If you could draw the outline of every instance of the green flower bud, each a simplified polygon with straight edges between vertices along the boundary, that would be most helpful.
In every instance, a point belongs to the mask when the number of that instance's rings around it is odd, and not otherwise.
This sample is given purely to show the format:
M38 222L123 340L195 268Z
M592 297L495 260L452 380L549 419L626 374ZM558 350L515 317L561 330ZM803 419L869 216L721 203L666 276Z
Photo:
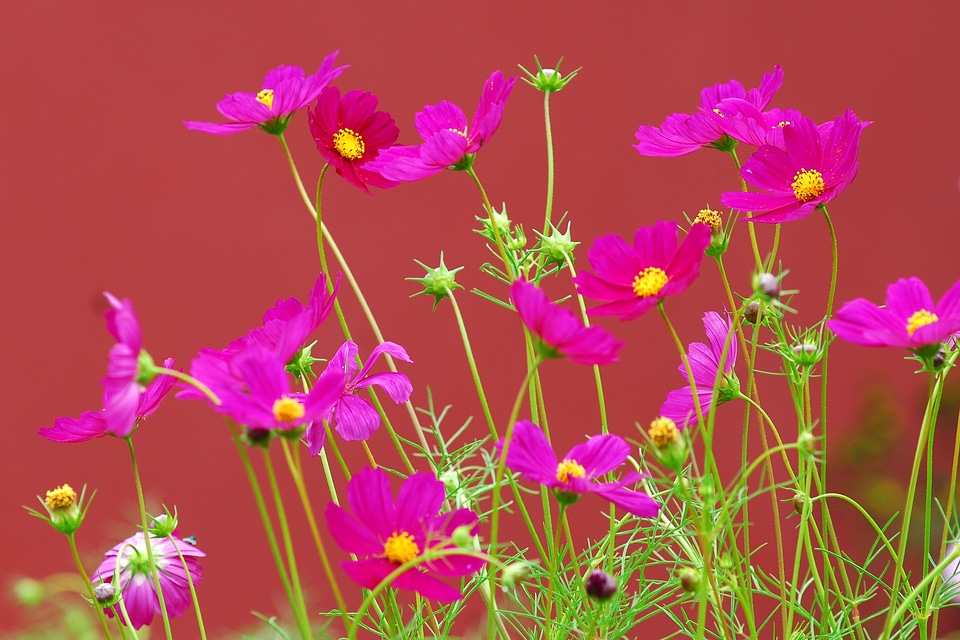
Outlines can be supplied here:
M483 228L475 231L480 234L492 242L496 243L496 238L494 234L494 222L501 239L507 242L510 238L510 230L513 222L508 217L506 205L502 202L502 209L500 213L491 207L492 211L491 214L483 216L476 216L475 219L481 223Z
M501 577L504 591L516 588L529 574L530 569L527 563L518 561L505 566L502 571Z
M548 260L546 264L556 264L562 267L573 260L573 250L581 243L572 241L570 231L570 224L568 221L566 231L562 233L555 227L551 223L551 232L549 236L544 235L536 232L540 239L536 250L541 253L547 256Z
M157 375L156 366L153 359L146 350L141 350L137 358L138 372L136 378L137 383L144 386L149 385Z
M414 261L426 270L426 276L419 278L405 278L408 280L420 282L424 289L412 295L411 297L419 295L433 295L435 299L433 309L435 310L440 301L445 298L456 289L462 288L455 280L455 274L464 268L462 266L451 270L445 266L443 252L440 253L440 263L438 267L432 268L419 261Z
M451 539L458 548L465 549L474 549L476 545L473 533L472 534L473 525L463 525L456 528L451 535Z
M688 593L694 593L698 591L700 582L700 573L691 567L685 567L680 569L677 573L679 580L684 591Z
M593 570L586 578L584 587L587 595L596 600L604 601L609 599L615 595L618 589L618 585L616 579L606 572L599 570Z
M169 510L164 507L166 513L156 516L153 520L153 526L149 527L148 530L151 536L164 538L173 534L178 527L178 519L175 513L171 514Z
M571 72L566 76L561 75L559 68L563 58L561 57L554 68L543 68L538 58L535 55L535 60L537 67L537 72L533 73L522 66L518 65L527 77L522 79L535 88L546 93L560 91L578 74L582 67Z

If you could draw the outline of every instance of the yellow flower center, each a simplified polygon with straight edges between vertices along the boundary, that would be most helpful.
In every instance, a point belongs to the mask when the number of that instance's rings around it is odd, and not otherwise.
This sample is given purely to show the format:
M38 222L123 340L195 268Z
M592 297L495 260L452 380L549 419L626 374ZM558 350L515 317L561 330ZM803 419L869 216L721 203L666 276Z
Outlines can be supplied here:
M288 397L282 397L274 402L273 409L274 416L278 422L292 423L303 417L306 408L296 399Z
M663 448L676 441L680 435L674 421L669 418L660 416L653 420L650 425L648 432L651 439L658 448Z
M65 484L46 492L45 503L50 509L57 510L67 508L74 504L77 494L69 484Z
M583 466L571 459L565 459L557 465L556 479L564 483L568 483L571 477L578 478L583 478L585 475L585 470Z
M468 136L466 132L458 129L453 128L449 128L448 130L458 134L464 138L468 140Z
M694 218L694 223L701 223L709 225L712 232L719 232L722 227L722 218L720 212L710 209L704 209L699 211L698 215Z
M799 202L804 203L819 197L823 193L825 188L822 174L818 171L814 169L808 170L801 168L801 170L797 173L791 186L796 197Z
M271 89L264 89L259 91L256 97L256 101L260 102L268 107L271 111L274 100L274 91Z
M915 331L920 327L932 324L938 321L939 319L937 315L924 309L921 309L910 316L907 321L907 329L908 335L912 336Z
M645 298L658 295L667 283L669 279L665 271L657 267L647 267L635 277L632 287L635 294L640 298Z
M342 128L333 136L334 148L344 159L351 161L357 160L363 157L365 150L365 145L362 136L353 130L348 128Z
M398 564L403 564L411 560L419 555L420 551L418 546L415 542L412 535L406 532L398 533L394 532L386 541L384 549L384 556L391 562Z

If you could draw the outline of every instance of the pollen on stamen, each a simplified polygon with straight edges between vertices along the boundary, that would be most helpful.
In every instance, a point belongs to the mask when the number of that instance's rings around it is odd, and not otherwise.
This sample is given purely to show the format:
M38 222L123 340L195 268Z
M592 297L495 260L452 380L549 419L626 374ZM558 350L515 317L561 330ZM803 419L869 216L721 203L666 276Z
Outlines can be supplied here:
M352 129L343 127L333 137L334 147L340 156L349 161L354 161L362 158L365 152L365 144L361 135Z
M387 540L384 547L384 555L387 560L396 564L403 564L411 560L419 555L420 549L414 540L412 535L406 532L397 533L395 531Z
M908 335L911 337L918 328L936 323L939 319L937 315L925 309L921 309L913 314L908 318L906 327Z
M301 418L305 413L305 406L295 398L283 397L274 402L273 409L274 418L279 422L292 423Z
M556 478L563 483L568 483L571 477L574 478L581 478L585 477L585 468L575 460L569 459L565 459L557 465Z
M51 509L56 510L68 508L73 505L77 497L75 490L68 484L64 484L46 492L44 503Z
M261 103L268 107L271 111L274 100L274 91L271 89L263 89L257 93L256 100Z
M722 228L722 219L721 215L718 211L710 209L704 209L699 211L693 222L707 224L714 233L719 232Z
M816 169L807 170L802 168L796 174L791 186L798 201L802 203L808 202L822 195L825 189L825 185L822 174Z
M465 131L453 128L449 128L448 130L458 134L464 138L469 140L468 135Z
M659 448L663 448L676 441L679 436L679 432L674 421L666 417L660 416L652 421L648 430L648 434L655 445Z
M633 292L640 298L646 298L656 296L660 293L669 280L666 272L658 267L647 267L636 276L632 285Z

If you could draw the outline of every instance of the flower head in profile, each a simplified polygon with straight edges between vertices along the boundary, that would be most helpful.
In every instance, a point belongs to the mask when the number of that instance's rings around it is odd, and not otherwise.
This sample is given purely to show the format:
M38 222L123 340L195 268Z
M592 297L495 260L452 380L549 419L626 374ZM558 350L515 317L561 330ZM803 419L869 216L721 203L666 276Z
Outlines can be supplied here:
M150 542L153 559L153 567L148 559L146 543L143 532L138 532L109 550L93 576L93 580L119 586L123 602L133 627L138 629L151 623L155 614L160 614L161 610L151 571L157 572L168 615L172 617L182 616L191 601L186 572L177 551L182 554L194 585L200 584L202 576L199 558L206 555L193 545L174 536L163 538L151 536ZM106 610L109 616L117 615L124 620L119 605Z
M115 417L112 425L108 423L105 410L84 412L78 418L60 417L55 420L53 427L42 427L39 431L39 435L53 442L82 442L109 434L119 437L129 436L142 419L154 413L165 396L169 393L176 381L173 377L166 375L159 375L146 388L138 389L135 408L131 422L117 422ZM170 369L174 368L174 360L169 358L162 363L164 368ZM110 391L105 392L104 406L111 405ZM129 429L122 428L115 432L116 425L124 426L130 424Z
M741 175L746 182L765 192L729 192L722 194L721 200L725 206L758 214L746 219L751 222L780 223L805 218L818 207L835 198L854 180L858 169L857 154L861 132L871 122L861 122L852 111L848 110L842 115L835 119L831 126L817 126L810 118L802 118L783 127L783 148L768 144L760 147L742 166Z
M466 508L443 514L439 513L446 496L444 485L431 474L417 473L409 476L403 483L395 500L392 496L388 474L381 469L365 468L351 479L347 488L347 502L352 513L332 503L328 505L325 514L331 534L340 547L359 558L341 562L341 566L350 577L364 588L373 589L400 566L426 554L456 548L452 540L455 530L465 526L471 535L476 534L478 519L476 514ZM435 559L427 559L403 573L391 583L394 588L416 592L427 598L441 602L452 602L463 598L462 592L437 578L467 576L480 570L485 562L472 556L452 554Z
M588 365L599 365L618 361L617 353L624 345L623 341L618 340L601 327L587 327L570 311L551 302L541 289L521 278L511 285L511 298L522 321L537 338L537 349L540 354L549 357L566 357L576 363Z
M597 479L612 471L625 462L630 454L630 446L620 437L608 434L593 436L584 443L575 446L559 460L542 430L530 421L522 420L515 423L513 436L507 448L503 439L496 445L501 454L506 449L506 467L535 482L553 489L559 501L568 505L585 493L595 493L621 508L639 517L655 517L659 512L660 506L653 498L642 492L625 488L637 483L642 477L638 472L629 472L621 480L614 482L601 482Z
M358 347L353 341L345 341L317 380L315 387L323 385L338 390L336 398L324 417L345 440L367 440L380 425L380 415L369 401L356 393L367 387L378 386L396 403L407 402L412 392L412 385L405 374L394 372L369 373L373 364L382 353L407 362L413 362L402 347L394 342L385 342L375 347L359 369L357 363ZM306 432L306 437L311 455L317 455L322 447L324 439L324 431L318 422Z
M778 64L773 72L764 74L759 87L748 90L736 79L701 90L701 104L699 110L691 114L674 113L666 118L660 127L641 125L635 135L639 143L634 146L642 156L675 157L693 152L704 146L721 144L724 132L714 118L714 112L725 99L743 99L760 110L764 110L780 87L783 79L782 69Z
M845 303L827 323L831 331L844 340L860 345L877 347L881 346L907 348L921 355L937 351L941 344L960 332L960 281L956 282L935 304L926 285L918 278L912 277L899 280L888 287L885 304L882 308L862 297Z
M339 76L346 67L334 67L337 50L326 57L315 74L307 76L302 68L296 66L282 65L268 72L264 80L262 89L256 93L240 92L226 95L216 106L217 110L231 122L219 123L185 121L184 125L189 129L219 135L233 134L256 126L271 134L282 134L294 112L310 104L330 82Z
M684 242L678 243L678 226L675 222L659 221L654 226L637 229L632 247L618 235L610 234L597 238L587 256L595 273L583 272L573 279L581 295L604 303L590 310L590 315L616 315L622 320L630 320L640 317L664 298L682 293L699 276L699 267L711 238L711 226L703 223L693 224Z
M473 155L491 138L500 125L506 101L510 94L517 78L505 78L500 71L495 71L486 82L472 124L468 125L464 111L458 106L447 101L425 107L415 118L415 126L424 141L421 145L409 146L397 145L382 151L375 161L368 165L368 170L379 172L386 179L396 181L416 181L436 174L449 167L459 166L466 157L469 163Z
M377 157L378 153L394 144L399 136L399 130L389 113L375 110L379 101L376 96L368 92L357 90L349 91L341 97L339 87L327 87L320 92L315 110L308 110L309 125L319 151L329 164L335 168L336 173L365 192L370 192L368 187L389 188L399 184L369 169L370 162Z
M703 317L703 325L710 345L695 341L689 345L687 355L695 383L698 401L704 418L709 414L715 394L717 404L728 401L740 387L733 370L737 357L737 343L732 337L732 322L715 312L706 312ZM660 410L660 415L670 419L680 428L696 425L698 421L691 385L670 391ZM686 367L682 362L678 368L683 377L689 382ZM722 373L718 379L721 361L723 362Z

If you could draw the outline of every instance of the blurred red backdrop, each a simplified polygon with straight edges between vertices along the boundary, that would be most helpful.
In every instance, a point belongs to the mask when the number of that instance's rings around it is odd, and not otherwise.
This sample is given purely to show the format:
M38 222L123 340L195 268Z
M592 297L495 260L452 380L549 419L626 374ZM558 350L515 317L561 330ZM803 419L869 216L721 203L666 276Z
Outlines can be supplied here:
M184 2L158 3L20 2L5 6L0 66L8 90L0 120L0 182L4 312L0 317L7 442L3 450L0 543L3 579L71 570L65 542L20 508L63 481L98 489L97 499L79 539L88 566L134 527L136 503L125 446L111 437L77 445L55 445L36 436L37 427L98 406L109 338L102 321L103 289L134 301L152 355L175 358L182 367L201 346L221 347L254 326L278 297L305 297L317 273L313 230L276 141L258 130L222 138L184 130L182 120L219 120L213 105L227 92L257 89L269 68L292 63L312 71L332 49L351 67L335 84L375 92L401 128L400 143L416 143L412 115L424 105L448 98L472 112L483 81L495 68L512 75L536 55L548 66L564 55L564 70L584 67L578 78L552 101L557 159L556 212L569 211L582 265L593 237L610 232L630 236L636 227L694 212L737 185L729 159L711 150L676 159L641 158L631 147L635 128L696 107L701 87L735 78L752 87L776 64L784 66L786 82L774 101L824 122L848 108L876 123L863 134L858 179L831 207L842 251L838 302L859 295L881 302L886 285L899 277L919 275L938 296L960 276L956 254L960 129L960 52L955 35L960 5L944 0L913 6L894 2L693 4L512 2L448 3ZM482 205L466 175L449 173L368 197L332 175L326 182L324 214L390 339L405 345L416 363L403 369L415 383L414 403L424 406L428 384L438 405L452 404L451 425L480 414L448 306L432 307L404 277L421 275L413 260L467 267L458 278L467 287L495 288L476 268L488 257L473 229ZM202 404L168 401L136 435L150 503L177 506L184 527L207 553L200 595L210 631L237 629L253 623L248 611L283 612L279 588L245 478L223 424ZM919 421L925 384L897 352L837 345L832 363L831 447L868 473L843 485L881 509L894 509L909 463L894 452L910 445ZM506 202L511 218L530 227L542 214L545 174L541 94L521 83L509 99L503 124L475 165L494 203ZM626 323L602 323L628 342L620 363L604 371L613 431L630 435L635 421L647 423L668 390L680 384L676 355L657 316ZM828 234L820 216L784 226L781 258L802 326L822 315L830 267ZM560 450L597 428L590 369L549 362L544 373ZM519 362L520 333L507 313L464 293L460 297L483 372ZM698 283L669 306L685 342L701 339L700 315L724 304L716 269L707 262ZM308 186L323 165L299 113L287 134ZM302 518L295 519L316 611L324 604L319 566L311 557ZM490 379L494 414L504 421L521 375ZM727 268L740 293L748 292L751 261L741 234ZM786 426L793 418L777 379L765 378L763 395ZM364 354L374 345L348 292L342 296ZM0 631L16 628L24 618L6 597L0 609ZM739 450L739 411L726 412L731 450ZM317 352L333 353L336 330L321 331ZM851 539L867 530L846 512ZM317 496L323 495L319 468L308 471ZM949 459L953 434L944 432L942 455ZM371 446L389 446L381 431ZM177 626L193 635L190 617ZM884 434L878 444L866 425Z

